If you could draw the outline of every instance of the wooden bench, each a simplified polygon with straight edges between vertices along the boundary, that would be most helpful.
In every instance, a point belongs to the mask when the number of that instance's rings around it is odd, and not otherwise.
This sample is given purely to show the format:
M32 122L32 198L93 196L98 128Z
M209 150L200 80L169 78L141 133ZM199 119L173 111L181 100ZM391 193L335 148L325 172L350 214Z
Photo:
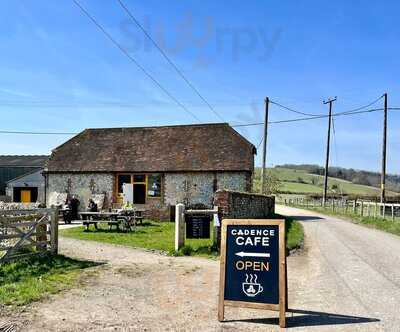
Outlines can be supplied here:
M106 224L109 226L109 230L111 230L113 226L116 226L117 231L118 230L122 229L127 230L132 230L132 229L131 225L124 220L120 218L116 219L118 220L85 220L81 223L85 226L87 231L89 230L90 225L93 225L96 230L98 230L98 224Z
M89 230L89 225L94 225L95 229L98 230L98 223L107 223L111 231L112 226L116 226L117 230L121 228L127 231L132 231L132 225L134 229L138 222L142 225L144 217L142 213L146 210L140 209L133 209L131 210L120 210L113 212L82 212L80 213L82 220L83 225L86 226L86 230Z

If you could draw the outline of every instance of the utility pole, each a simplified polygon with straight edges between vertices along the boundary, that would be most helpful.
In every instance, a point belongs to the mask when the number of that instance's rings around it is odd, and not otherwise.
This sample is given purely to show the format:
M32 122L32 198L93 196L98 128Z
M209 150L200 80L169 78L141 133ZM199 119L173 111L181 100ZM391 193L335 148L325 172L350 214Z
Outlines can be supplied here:
M263 141L263 155L262 170L262 174L261 193L265 195L266 189L266 163L267 143L268 122L269 103L269 99L270 98L266 97L265 102L265 113Z
M327 139L326 159L325 166L324 182L323 201L323 206L325 206L327 197L328 176L329 161L330 147L330 134L331 130L332 114L332 105L335 100L336 102L336 97L333 99L328 99L328 101L324 101L323 104L329 104L328 128Z
M381 183L381 195L380 199L381 203L385 203L385 188L386 168L386 153L387 133L387 112L388 108L387 101L387 93L383 94L384 99L384 103L383 134L382 155L382 162Z

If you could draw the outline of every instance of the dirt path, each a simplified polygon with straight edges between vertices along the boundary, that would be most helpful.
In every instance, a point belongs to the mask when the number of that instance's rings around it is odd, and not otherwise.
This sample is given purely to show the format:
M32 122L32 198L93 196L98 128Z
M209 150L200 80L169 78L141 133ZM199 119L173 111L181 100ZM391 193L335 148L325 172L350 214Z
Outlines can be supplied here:
M51 297L41 303L36 303L13 319L19 319L24 331L257 331L277 331L277 313L265 311L227 308L226 313L227 322L221 324L217 320L218 261L198 258L184 257L173 258L150 252L123 247L61 238L61 254L107 263L92 270L98 271L95 276L84 278L81 287ZM296 310L288 315L288 324L295 330L330 331L395 331L400 324L397 308L400 302L399 246L400 239L393 236L334 219L324 220L310 212L285 208L281 213L298 215L303 221L306 232L307 249L301 254L289 257L289 306Z

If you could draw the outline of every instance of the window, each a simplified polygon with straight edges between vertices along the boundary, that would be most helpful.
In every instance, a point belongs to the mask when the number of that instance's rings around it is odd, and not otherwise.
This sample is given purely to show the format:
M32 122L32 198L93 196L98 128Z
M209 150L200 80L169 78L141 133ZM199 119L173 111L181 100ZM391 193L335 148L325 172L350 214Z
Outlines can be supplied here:
M133 204L145 204L147 198L161 198L161 181L162 177L161 174L117 174L117 198L118 202L122 202L123 184L125 183L129 183L133 184Z
M146 177L144 174L136 174L134 175L133 176L133 182L136 183L145 183Z
M148 180L147 193L148 197L161 197L161 174L151 174L149 175L148 176Z
M123 184L126 183L131 183L131 175L127 174L122 174L118 175L118 193L121 194L123 193Z

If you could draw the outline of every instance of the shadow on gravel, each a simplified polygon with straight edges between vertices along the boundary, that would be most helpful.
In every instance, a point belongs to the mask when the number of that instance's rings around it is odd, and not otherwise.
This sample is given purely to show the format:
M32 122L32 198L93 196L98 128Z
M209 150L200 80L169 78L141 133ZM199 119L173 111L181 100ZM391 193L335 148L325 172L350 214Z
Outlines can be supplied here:
M289 216L292 218L297 221L312 221L310 222L317 221L325 219L317 216Z
M321 312L293 309L289 309L287 313L287 328L296 327L321 326L328 325L358 324L364 323L379 322L380 320L375 318L371 318L355 316L344 315ZM275 325L279 324L279 318L258 318L254 319L227 320L226 322L242 322L262 324ZM290 316L290 313L294 314L298 314L300 315Z

